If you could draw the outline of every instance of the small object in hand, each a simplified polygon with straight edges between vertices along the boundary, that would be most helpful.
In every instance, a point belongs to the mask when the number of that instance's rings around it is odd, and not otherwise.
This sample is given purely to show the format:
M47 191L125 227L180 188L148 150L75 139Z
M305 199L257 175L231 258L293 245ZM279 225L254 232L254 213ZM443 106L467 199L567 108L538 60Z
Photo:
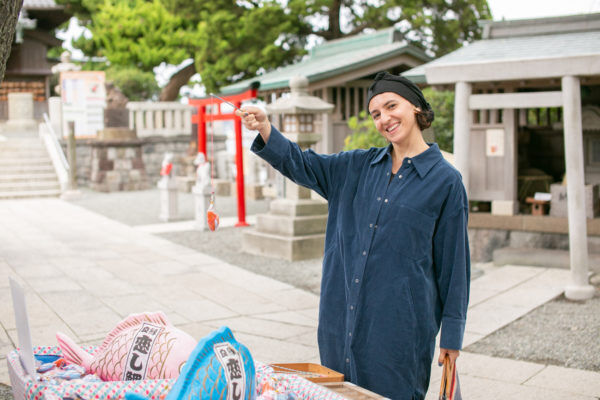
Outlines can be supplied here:
M218 96L213 93L209 93L211 94L209 95L219 99L225 103L229 105L235 109L239 110L239 111L244 113L243 117L244 116L245 117L249 115L247 112L245 112L238 107L236 106L232 103Z

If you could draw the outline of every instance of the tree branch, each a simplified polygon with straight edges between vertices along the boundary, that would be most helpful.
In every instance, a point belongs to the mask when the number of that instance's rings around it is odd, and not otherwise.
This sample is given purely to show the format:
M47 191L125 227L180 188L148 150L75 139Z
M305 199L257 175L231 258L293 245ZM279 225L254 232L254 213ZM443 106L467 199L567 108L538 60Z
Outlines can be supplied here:
M188 83L191 78L196 72L195 64L193 61L191 64L183 68L172 75L169 81L165 87L161 91L159 97L159 101L172 101L176 100L179 94L180 88Z

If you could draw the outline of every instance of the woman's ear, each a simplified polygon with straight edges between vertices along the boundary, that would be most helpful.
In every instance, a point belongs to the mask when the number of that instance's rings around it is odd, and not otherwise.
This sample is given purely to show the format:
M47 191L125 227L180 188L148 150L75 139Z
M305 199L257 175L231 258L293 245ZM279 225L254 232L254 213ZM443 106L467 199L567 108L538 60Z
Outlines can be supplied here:
M415 115L416 114L417 114L421 112L421 111L420 107L415 107L413 111Z

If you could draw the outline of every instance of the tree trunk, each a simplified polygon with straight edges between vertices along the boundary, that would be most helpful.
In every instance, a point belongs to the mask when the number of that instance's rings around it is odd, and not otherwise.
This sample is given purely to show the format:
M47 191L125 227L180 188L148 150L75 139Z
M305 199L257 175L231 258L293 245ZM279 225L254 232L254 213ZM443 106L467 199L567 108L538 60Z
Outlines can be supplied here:
M173 74L166 86L161 90L159 97L159 101L172 101L176 100L179 94L180 88L188 83L191 78L196 72L195 63L191 63L191 64L185 67Z
M23 4L23 0L0 0L0 15L3 15L0 19L0 83L3 80L7 61L10 54L19 13Z

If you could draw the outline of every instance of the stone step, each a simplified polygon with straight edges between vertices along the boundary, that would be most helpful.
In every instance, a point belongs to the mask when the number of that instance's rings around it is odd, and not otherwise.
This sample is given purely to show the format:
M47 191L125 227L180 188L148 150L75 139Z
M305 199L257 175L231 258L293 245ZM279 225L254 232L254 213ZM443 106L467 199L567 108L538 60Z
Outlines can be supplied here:
M35 197L57 197L61 195L61 191L56 189L46 189L44 190L35 190L13 191L0 191L0 199L30 198Z
M35 166L42 165L51 164L51 159L47 156L45 157L36 157L28 158L30 157L16 158L0 158L0 170L10 166L23 165L32 165L30 166L37 165Z
M19 158L24 157L29 158L44 157L48 157L48 154L45 148L31 148L9 149L5 149L0 147L0 158Z
M327 221L327 215L305 216L299 216L293 217L286 215L280 215L270 213L266 214L261 214L257 215L257 220L256 229L261 232L287 236L298 236L314 234L320 234L325 233Z
M19 173L7 173L3 171L0 171L0 183L14 182L25 181L57 181L57 175L52 171L48 172L34 173L25 172Z
M11 182L0 182L0 192L14 192L35 191L56 190L60 190L60 185L57 179L53 181L33 181Z
M493 261L496 266L509 265L519 265L570 269L570 258L568 250L533 248L523 248L505 247L493 250ZM589 253L589 271L600 272L600 254Z
M251 254L284 259L290 261L296 261L322 257L323 253L325 234L320 234L291 237L287 237L260 232L253 230L248 230L243 233L243 244L242 242L243 251Z
M7 165L1 167L2 172L8 174L14 174L27 173L31 174L42 173L49 173L55 171L53 166L51 162L47 162L49 163L34 165Z

